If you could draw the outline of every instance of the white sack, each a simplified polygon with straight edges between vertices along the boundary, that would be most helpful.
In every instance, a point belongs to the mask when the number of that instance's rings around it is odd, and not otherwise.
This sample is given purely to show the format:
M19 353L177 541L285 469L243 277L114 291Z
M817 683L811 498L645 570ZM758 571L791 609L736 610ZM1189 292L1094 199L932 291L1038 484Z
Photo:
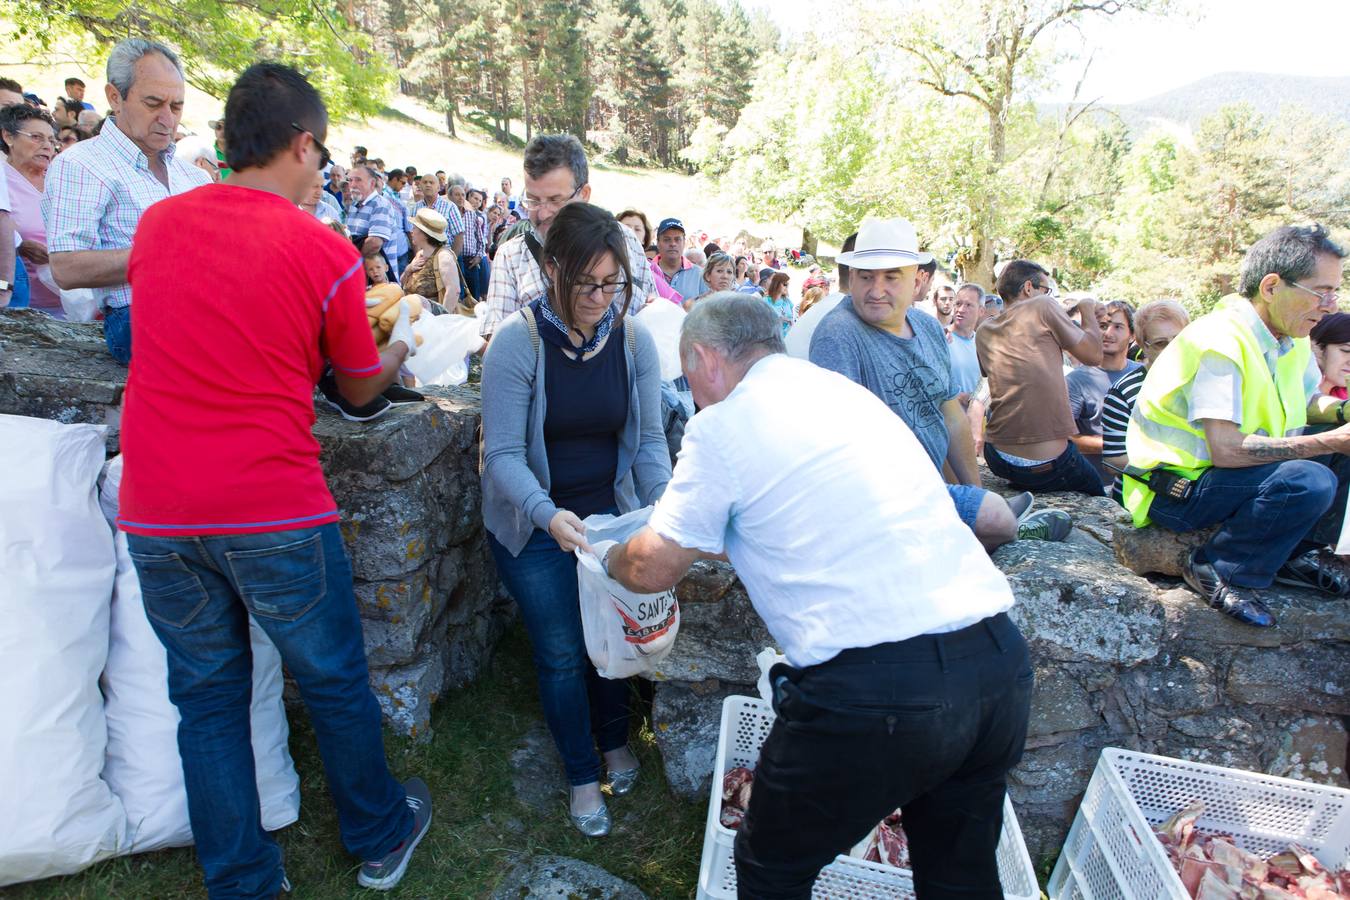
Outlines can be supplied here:
M686 313L682 307L663 298L659 298L641 309L641 320L655 341L660 363L662 381L671 381L683 375L678 347L680 332Z
M108 736L106 762L102 775L126 809L128 852L136 853L192 843L184 781L176 736L179 714L167 695L167 654L152 628L145 613L135 567L128 553L126 534L116 534L117 574L111 614L111 639L102 680ZM264 828L270 831L290 825L299 817L299 783L288 748L288 726L282 696L283 685L281 656L263 630L250 618L250 641L253 657L253 687L250 717L256 776ZM109 522L116 518L122 466L120 454L106 466L99 501Z
M98 678L107 656L110 606L115 570L114 539L99 509L95 489L105 454L105 427L0 415L0 646L0 804L0 885L71 873L124 850L126 821L122 805L100 777L104 759L106 735Z

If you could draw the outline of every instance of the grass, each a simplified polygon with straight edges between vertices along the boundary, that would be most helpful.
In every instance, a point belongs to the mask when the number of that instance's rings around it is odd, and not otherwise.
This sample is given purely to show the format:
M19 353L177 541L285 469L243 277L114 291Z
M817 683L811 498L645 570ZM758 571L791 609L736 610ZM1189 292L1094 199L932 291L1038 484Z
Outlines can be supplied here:
M517 626L501 642L491 666L474 685L444 695L433 712L433 738L424 745L387 735L387 754L395 777L420 776L430 785L434 800L434 821L395 896L403 898L487 898L518 854L558 854L588 861L638 886L651 897L688 898L694 896L706 807L674 799L665 783L648 719L635 723L634 748L643 765L643 775L633 795L609 800L615 823L612 835L599 841L582 837L568 822L563 794L544 814L532 813L514 797L509 757L525 732L541 718L524 629ZM375 895L355 885L356 863L341 847L335 813L327 793L314 737L304 713L292 710L290 747L301 781L302 802L299 821L278 834L295 898L370 898ZM197 898L206 896L191 848L124 857L98 864L77 875L50 879L0 891L9 900L91 900L134 898Z

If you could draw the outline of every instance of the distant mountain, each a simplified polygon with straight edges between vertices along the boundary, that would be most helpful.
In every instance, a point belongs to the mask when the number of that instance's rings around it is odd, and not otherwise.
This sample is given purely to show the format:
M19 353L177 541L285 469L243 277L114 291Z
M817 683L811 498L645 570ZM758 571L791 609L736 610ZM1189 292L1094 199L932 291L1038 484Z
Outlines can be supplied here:
M1247 102L1265 117L1275 116L1284 106L1298 105L1316 114L1333 117L1350 125L1350 77L1308 77L1246 72L1229 72L1216 74L1132 104L1103 105L1103 109L1119 115L1134 133L1141 133L1155 126L1181 126L1192 129L1202 119L1227 104ZM1061 113L1066 104L1046 104L1041 107L1046 112Z

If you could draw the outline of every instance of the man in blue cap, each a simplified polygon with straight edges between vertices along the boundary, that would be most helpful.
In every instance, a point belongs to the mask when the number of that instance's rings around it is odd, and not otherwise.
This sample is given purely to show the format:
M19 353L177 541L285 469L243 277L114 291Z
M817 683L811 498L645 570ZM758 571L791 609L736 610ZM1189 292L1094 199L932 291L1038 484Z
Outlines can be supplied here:
M660 273L672 288L686 300L696 298L704 292L701 268L692 264L684 257L685 243L685 229L680 218L665 218L659 225L657 233L658 256L651 264L653 275Z

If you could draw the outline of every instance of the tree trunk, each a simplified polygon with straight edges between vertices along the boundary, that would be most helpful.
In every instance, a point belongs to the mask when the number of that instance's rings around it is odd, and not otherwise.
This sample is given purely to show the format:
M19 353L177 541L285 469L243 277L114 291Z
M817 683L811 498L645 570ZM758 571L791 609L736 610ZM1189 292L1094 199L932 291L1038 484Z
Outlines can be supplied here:
M989 132L988 139L989 159L987 165L988 186L985 194L983 206L978 215L974 238L974 250L969 271L964 274L967 280L973 281L992 291L994 287L994 262L993 236L997 215L997 196L993 186L997 181L1006 157L1006 145L1005 122L1002 112L1007 106L1001 103L997 108L989 110Z
M801 250L804 254L808 254L814 257L817 255L818 242L816 237L809 228L803 227L802 231Z

